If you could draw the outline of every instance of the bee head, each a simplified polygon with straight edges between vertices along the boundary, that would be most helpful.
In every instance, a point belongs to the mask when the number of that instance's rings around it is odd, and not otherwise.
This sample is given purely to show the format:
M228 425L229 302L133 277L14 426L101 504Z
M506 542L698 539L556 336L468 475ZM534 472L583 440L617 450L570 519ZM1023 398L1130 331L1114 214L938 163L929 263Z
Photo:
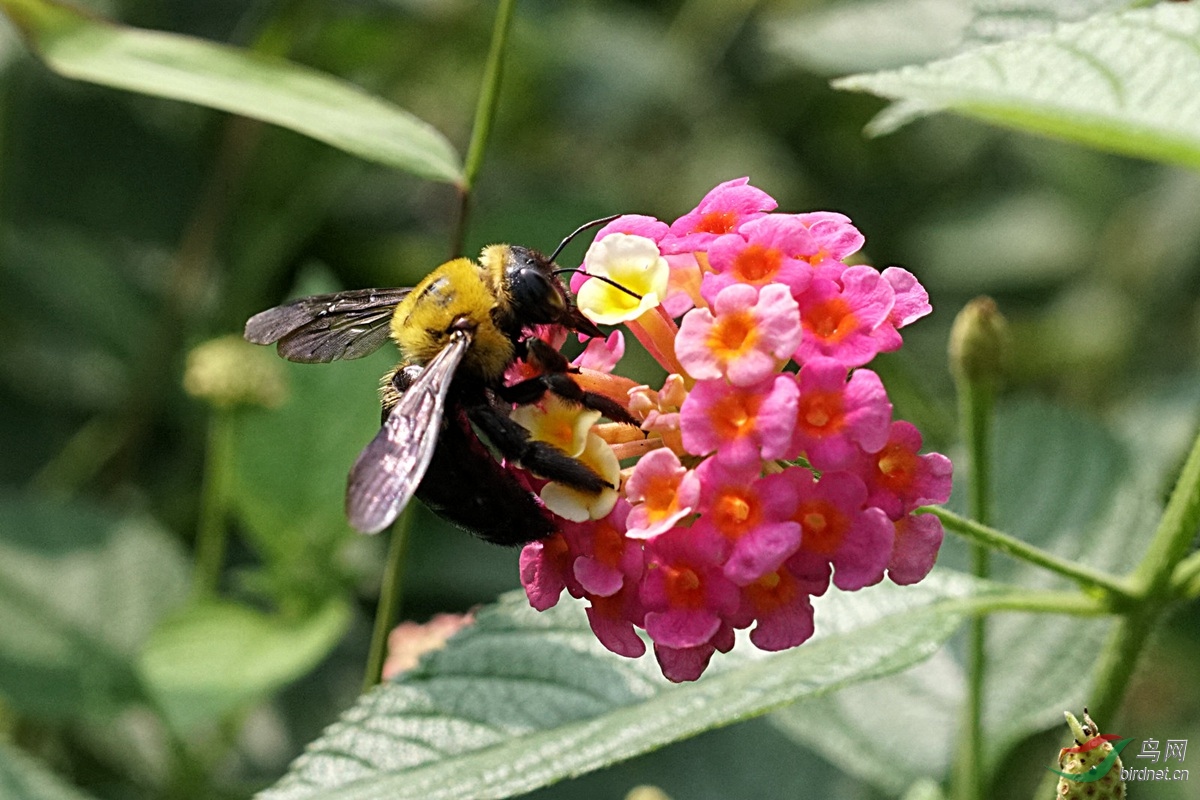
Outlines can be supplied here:
M516 245L508 247L505 256L504 283L511 306L511 317L522 326L537 324L559 324L591 336L603 336L602 332L589 320L581 314L571 301L564 286L554 273L554 262L537 251Z

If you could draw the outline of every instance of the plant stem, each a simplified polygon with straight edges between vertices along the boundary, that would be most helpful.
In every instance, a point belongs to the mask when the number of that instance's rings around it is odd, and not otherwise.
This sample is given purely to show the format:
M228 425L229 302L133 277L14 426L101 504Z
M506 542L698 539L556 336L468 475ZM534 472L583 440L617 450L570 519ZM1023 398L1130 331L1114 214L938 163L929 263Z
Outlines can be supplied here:
M1057 614L1076 616L1101 616L1113 613L1112 609L1102 600L1074 591L1044 590L1030 590L1014 587L1013 591L995 595L984 594L962 600L962 606L967 612L976 615L984 615L1001 612L1014 612Z
M1147 551L1132 576L1135 585L1149 598L1166 597L1172 584L1172 574L1184 559L1191 544L1200 528L1200 436L1197 436L1170 497Z
M453 256L462 253L468 223L470 199L476 178L481 168L498 106L499 94L503 73L503 64L511 22L514 14L516 0L499 0L480 93L477 103L471 136L464 164L463 181L459 188L460 206L458 223L452 246Z
M194 592L212 594L218 590L226 548L228 531L226 518L232 479L232 463L235 439L234 412L214 408L210 418L196 543Z
M387 653L388 637L398 618L402 599L403 570L407 548L408 532L411 524L412 508L411 504L389 529L390 541L380 595L377 606L372 636L362 691L368 691L380 682Z
M961 800L983 800L985 785L983 747L983 711L986 674L986 617L981 615L972 619L968 631L967 660L967 677L968 685L962 746L958 766L957 796ZM960 424L969 455L969 485L968 505L972 518L985 525L990 518L991 429L995 392L990 382L965 378L958 381ZM978 543L972 548L972 573L978 578L987 578L990 571L988 546Z
M1193 598L1200 594L1200 551L1193 554L1181 562L1172 574L1171 585L1171 595L1179 597Z
M918 510L936 515L948 529L958 533L976 544L1002 553L1071 579L1085 589L1101 591L1120 601L1133 602L1137 596L1136 592L1121 578L1059 557L1005 533L961 516L941 507L929 506Z

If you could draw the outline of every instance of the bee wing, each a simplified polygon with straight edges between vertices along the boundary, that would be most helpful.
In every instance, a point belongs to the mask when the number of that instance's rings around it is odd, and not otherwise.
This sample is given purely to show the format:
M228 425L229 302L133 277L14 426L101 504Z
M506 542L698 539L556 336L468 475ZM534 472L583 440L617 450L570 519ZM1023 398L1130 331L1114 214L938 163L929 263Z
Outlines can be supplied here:
M392 523L414 494L430 463L438 440L447 392L454 375L471 342L471 334L460 332L452 336L449 344L428 363L417 378L401 396L378 433L359 455L350 472L346 500L346 512L351 525L365 533L377 533Z
M261 312L247 320L244 337L255 345L277 343L278 354L287 360L304 363L323 363L335 360L360 358L376 350L387 340L390 320L396 306L411 290L407 288L353 290L307 297Z

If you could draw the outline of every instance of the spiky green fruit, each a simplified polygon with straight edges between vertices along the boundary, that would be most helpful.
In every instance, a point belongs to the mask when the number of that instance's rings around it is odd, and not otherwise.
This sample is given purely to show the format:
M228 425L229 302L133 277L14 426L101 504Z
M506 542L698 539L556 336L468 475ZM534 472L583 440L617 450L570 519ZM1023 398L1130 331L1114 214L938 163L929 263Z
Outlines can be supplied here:
M1090 717L1085 709L1082 723L1069 711L1064 713L1075 741L1073 748L1062 748L1058 758L1060 778L1058 782L1057 793L1062 800L1122 800L1126 797L1125 784L1121 776L1122 765L1111 741L1101 741L1089 748L1089 743L1100 735L1099 727Z

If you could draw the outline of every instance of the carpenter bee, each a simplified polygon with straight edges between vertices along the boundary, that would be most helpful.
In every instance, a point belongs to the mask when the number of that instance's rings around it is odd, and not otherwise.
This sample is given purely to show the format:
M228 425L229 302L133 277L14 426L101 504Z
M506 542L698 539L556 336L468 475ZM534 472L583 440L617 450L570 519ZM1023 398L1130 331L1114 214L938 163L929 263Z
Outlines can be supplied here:
M554 519L519 478L514 466L587 492L598 492L611 486L592 469L552 445L531 439L528 432L509 416L514 405L536 402L547 392L598 411L613 421L638 424L619 403L576 385L565 356L532 334L534 326L555 324L594 337L603 333L577 309L557 275L554 259L575 235L610 218L583 225L566 238L549 258L527 247L499 244L484 248L478 261L460 257L441 265L413 288L363 289L307 297L261 312L247 321L244 338L256 344L276 344L282 358L306 364L362 357L378 349L390 335L402 353L403 362L384 378L382 427L350 468L345 508L352 527L371 534L388 527L415 494L437 514L485 540L503 545L518 545L548 536L556 530ZM507 386L503 378L508 367L521 358L540 368L540 374ZM478 433L505 459L498 462Z

